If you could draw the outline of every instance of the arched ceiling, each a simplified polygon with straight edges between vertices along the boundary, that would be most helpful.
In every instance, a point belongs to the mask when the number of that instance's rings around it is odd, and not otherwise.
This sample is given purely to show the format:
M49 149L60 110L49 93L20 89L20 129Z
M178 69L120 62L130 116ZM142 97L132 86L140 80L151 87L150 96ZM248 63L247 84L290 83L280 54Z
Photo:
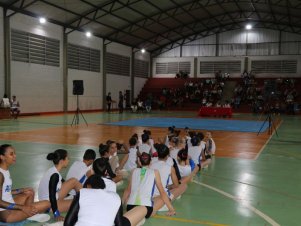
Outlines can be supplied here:
M63 26L67 28L66 32L71 32L75 30L86 31L91 31L93 35L124 44L137 48L144 48L155 56L163 51L174 48L199 38L226 31L231 30L244 28L247 23L251 23L254 28L265 28L301 34L301 0L113 0L0 0L0 4L3 8L13 10L13 13L8 12L6 16L12 16L16 13L21 13L36 17L41 16L46 17L49 21Z

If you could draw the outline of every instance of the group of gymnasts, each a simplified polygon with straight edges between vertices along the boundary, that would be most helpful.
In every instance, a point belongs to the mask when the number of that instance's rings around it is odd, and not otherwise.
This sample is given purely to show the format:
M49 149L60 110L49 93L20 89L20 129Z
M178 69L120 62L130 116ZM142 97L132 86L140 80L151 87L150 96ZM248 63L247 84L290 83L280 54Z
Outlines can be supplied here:
M152 216L158 211L167 211L167 215L172 216L177 213L171 202L182 195L187 188L187 184L199 170L208 166L216 148L210 132L206 132L205 136L200 132L190 131L185 127L185 136L180 137L180 131L173 127L169 127L166 137L159 139L155 144L150 130L144 130L140 140L136 133L129 140L128 145L109 140L104 144L99 145L100 158L96 158L96 152L91 149L86 150L82 160L74 162L67 173L66 180L63 179L60 173L69 164L68 152L63 149L58 149L47 155L47 160L53 161L53 166L44 175L39 184L38 191L39 202L34 202L34 190L30 188L12 189L12 182L9 171L10 166L16 162L16 153L14 147L8 144L0 145L0 222L8 223L22 221L39 213L50 212L61 225L94 226L127 226L142 225L146 219ZM121 198L116 192L118 184L127 176L128 184ZM123 153L124 157L120 161L117 153ZM127 212L123 214L123 205L126 205ZM61 212L67 212L64 218ZM129 176L126 172L130 172Z

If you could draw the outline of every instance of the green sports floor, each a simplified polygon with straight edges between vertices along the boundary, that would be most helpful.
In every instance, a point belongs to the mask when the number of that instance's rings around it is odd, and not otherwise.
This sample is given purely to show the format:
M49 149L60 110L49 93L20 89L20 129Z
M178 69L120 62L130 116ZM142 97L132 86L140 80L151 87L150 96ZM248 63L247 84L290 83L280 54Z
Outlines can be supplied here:
M281 116L283 122L277 130L278 137L274 134L257 159L253 160L215 157L211 165L196 176L180 200L175 200L174 205L177 211L177 215L173 217L167 217L162 213L146 221L145 226L158 226L203 225L218 226L231 225L235 226L254 225L258 226L269 225L300 226L301 222L301 115L297 116ZM9 143L16 147L17 157L17 162L11 169L11 174L15 188L31 186L37 189L39 181L45 172L52 164L45 159L47 154L58 148L64 148L69 151L71 159L70 165L74 160L81 159L85 149L90 148L97 150L97 147L81 145L52 144L40 142L33 143L14 140L3 140L1 134L11 132L33 131L39 129L52 128L70 124L74 115L69 115L22 117L17 120L0 120L0 144ZM97 113L83 114L89 123L101 123L140 117L159 116L179 117L177 116L193 117L197 115L193 112L154 112L148 115L125 113L121 116L117 114ZM242 114L236 114L233 118L259 118L257 116ZM118 187L118 192L122 193L124 186ZM28 223L33 226L42 225L37 223Z

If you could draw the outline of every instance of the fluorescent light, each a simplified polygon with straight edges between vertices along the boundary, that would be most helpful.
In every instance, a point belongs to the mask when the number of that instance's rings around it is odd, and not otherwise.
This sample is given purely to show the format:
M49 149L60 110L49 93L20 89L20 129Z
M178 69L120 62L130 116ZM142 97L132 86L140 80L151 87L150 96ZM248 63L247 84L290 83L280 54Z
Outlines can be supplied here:
M140 52L145 53L146 50L144 48L140 50L142 51Z
M86 32L86 36L89 37L91 37L92 33L91 35L91 32Z
M40 17L42 18L39 18L39 22L42 24L46 23L46 19L44 17Z
M252 25L248 24L247 24L245 28L248 30L252 29Z

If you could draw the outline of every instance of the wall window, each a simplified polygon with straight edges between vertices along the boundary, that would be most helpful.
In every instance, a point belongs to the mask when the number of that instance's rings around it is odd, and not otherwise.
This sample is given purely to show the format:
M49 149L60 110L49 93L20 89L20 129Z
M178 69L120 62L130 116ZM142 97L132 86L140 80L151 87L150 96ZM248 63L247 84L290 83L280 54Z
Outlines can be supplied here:
M73 69L88 71L96 72L100 72L100 50L90 48L82 46L71 44L69 42L67 51L68 53L68 68Z
M297 60L255 60L251 62L251 70L255 73L297 73Z
M147 78L149 74L149 63L148 61L138 60L140 59L135 59L134 64L134 76L139 77L143 77Z
M34 34L22 31L11 29L11 52L13 61L18 61L22 62L39 64L60 67L60 41L56 39L49 38L44 36Z
M186 73L189 74L191 73L191 62L187 61L189 62L172 62L160 63L156 63L156 74L176 74L181 71Z
M130 57L128 57L120 55L107 52L106 57L106 73L109 74L113 74L126 76L130 76Z
M201 61L200 64L200 74L209 74L214 73L218 71L220 71L223 73L241 73L241 61Z

